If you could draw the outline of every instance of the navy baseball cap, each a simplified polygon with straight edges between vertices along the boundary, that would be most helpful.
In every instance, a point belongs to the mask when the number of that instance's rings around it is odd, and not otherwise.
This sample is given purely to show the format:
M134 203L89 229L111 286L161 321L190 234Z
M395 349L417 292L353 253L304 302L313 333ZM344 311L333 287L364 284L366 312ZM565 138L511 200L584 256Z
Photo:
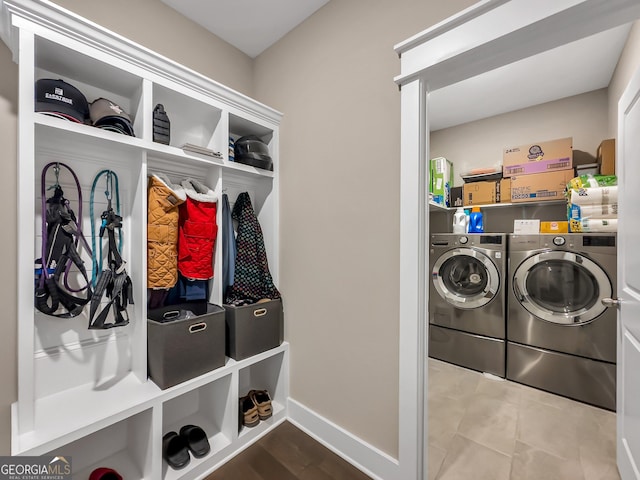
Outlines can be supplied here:
M85 123L89 116L89 107L86 99L82 92L72 85L60 79L41 79L36 81L35 88L35 111L50 114L80 123Z

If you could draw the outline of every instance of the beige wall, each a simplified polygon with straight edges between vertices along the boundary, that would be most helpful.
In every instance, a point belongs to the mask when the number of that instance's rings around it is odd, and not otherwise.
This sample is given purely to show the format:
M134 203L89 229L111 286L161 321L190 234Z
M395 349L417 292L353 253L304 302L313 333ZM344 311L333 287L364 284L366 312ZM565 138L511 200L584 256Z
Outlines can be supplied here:
M253 94L252 78L253 68L253 60L242 52L180 14L159 0L52 0L57 4L108 29L205 75L223 84L249 96Z
M633 74L640 66L640 21L636 21L633 26L624 49L618 63L612 79L609 86L609 138L613 138L617 137L617 108L619 99L627 85Z
M291 344L291 397L386 453L396 457L398 449L399 215L400 94L392 79L399 73L399 61L393 45L472 4L472 0L441 1L395 0L332 0L286 37L255 59L255 98L285 113L281 129L280 268L281 288L285 300L287 337Z
M567 98L437 131L431 133L430 157L444 156L454 163L454 185L462 185L463 181L459 174L475 168L490 167L502 163L502 150L507 147L573 136L573 150L581 150L595 157L597 148L601 140L608 138L608 97L606 88Z
M114 0L110 1L86 0L61 0L57 3L114 31L245 94L252 95L252 83L253 61L243 53L185 18L158 0ZM14 279L16 275L16 235L9 232L16 232L16 160L18 69L11 59L11 51L0 41L0 144L2 175L6 180L3 189L2 225L6 233L0 237L3 270L0 300L4 314L0 327L0 455L10 455L10 406L17 398L16 317L16 291Z

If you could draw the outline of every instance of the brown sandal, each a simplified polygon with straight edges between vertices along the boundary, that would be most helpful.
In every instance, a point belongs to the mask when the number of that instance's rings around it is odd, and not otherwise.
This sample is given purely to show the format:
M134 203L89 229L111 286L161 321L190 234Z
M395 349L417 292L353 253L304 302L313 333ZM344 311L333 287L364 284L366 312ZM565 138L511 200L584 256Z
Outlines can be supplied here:
M240 398L240 412L242 419L242 424L247 427L252 427L257 426L260 420L258 406L254 402L252 397L249 393L248 395Z
M272 409L272 401L269 394L267 390L251 390L247 395L252 398L254 403L257 407L258 414L260 420L265 420L271 417L273 412Z

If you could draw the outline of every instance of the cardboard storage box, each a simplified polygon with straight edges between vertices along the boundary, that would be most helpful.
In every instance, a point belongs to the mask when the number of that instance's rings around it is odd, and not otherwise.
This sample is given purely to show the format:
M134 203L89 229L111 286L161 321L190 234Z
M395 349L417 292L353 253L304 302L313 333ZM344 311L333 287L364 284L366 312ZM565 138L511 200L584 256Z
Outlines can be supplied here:
M508 148L503 151L503 177L511 177L517 175L526 175L543 173L562 170L569 170L573 168L572 153L572 138L565 138L556 140L524 145Z
M600 174L605 175L615 175L615 139L609 139L601 142L597 150L597 162L600 166Z
M225 364L225 311L221 306L200 302L174 305L148 311L147 330L148 364L149 376L162 390L208 372Z
M498 199L499 203L511 203L511 178L504 178L500 180L499 187L499 197Z
M568 221L544 221L540 223L540 233L568 233Z
M534 201L561 200L565 199L564 192L566 188L566 184L573 178L573 170L560 170L562 171L538 174L515 176L511 177L511 203Z
M453 166L450 161L443 157L439 157L430 160L430 178L429 191L432 195L432 199L434 202L447 207L451 206L450 203L450 190L453 184Z
M278 346L283 342L283 314L282 303L279 299L243 306L224 305L226 312L226 339L227 355L236 360L241 360Z
M463 187L463 198L465 206L469 206L493 204L497 203L496 194L497 196L497 183L499 186L499 181L478 181L480 182L465 183Z

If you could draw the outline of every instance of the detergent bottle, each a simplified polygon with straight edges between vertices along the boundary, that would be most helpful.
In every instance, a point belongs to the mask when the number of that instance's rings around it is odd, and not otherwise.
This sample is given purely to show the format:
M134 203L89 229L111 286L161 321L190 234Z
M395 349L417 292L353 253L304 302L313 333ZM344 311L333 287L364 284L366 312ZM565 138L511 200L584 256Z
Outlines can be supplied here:
M453 233L458 234L462 234L466 233L467 227L466 215L464 210L462 207L458 207L453 217Z
M483 215L481 212L479 207L473 207L470 216L470 220L469 233L484 233L483 220Z

